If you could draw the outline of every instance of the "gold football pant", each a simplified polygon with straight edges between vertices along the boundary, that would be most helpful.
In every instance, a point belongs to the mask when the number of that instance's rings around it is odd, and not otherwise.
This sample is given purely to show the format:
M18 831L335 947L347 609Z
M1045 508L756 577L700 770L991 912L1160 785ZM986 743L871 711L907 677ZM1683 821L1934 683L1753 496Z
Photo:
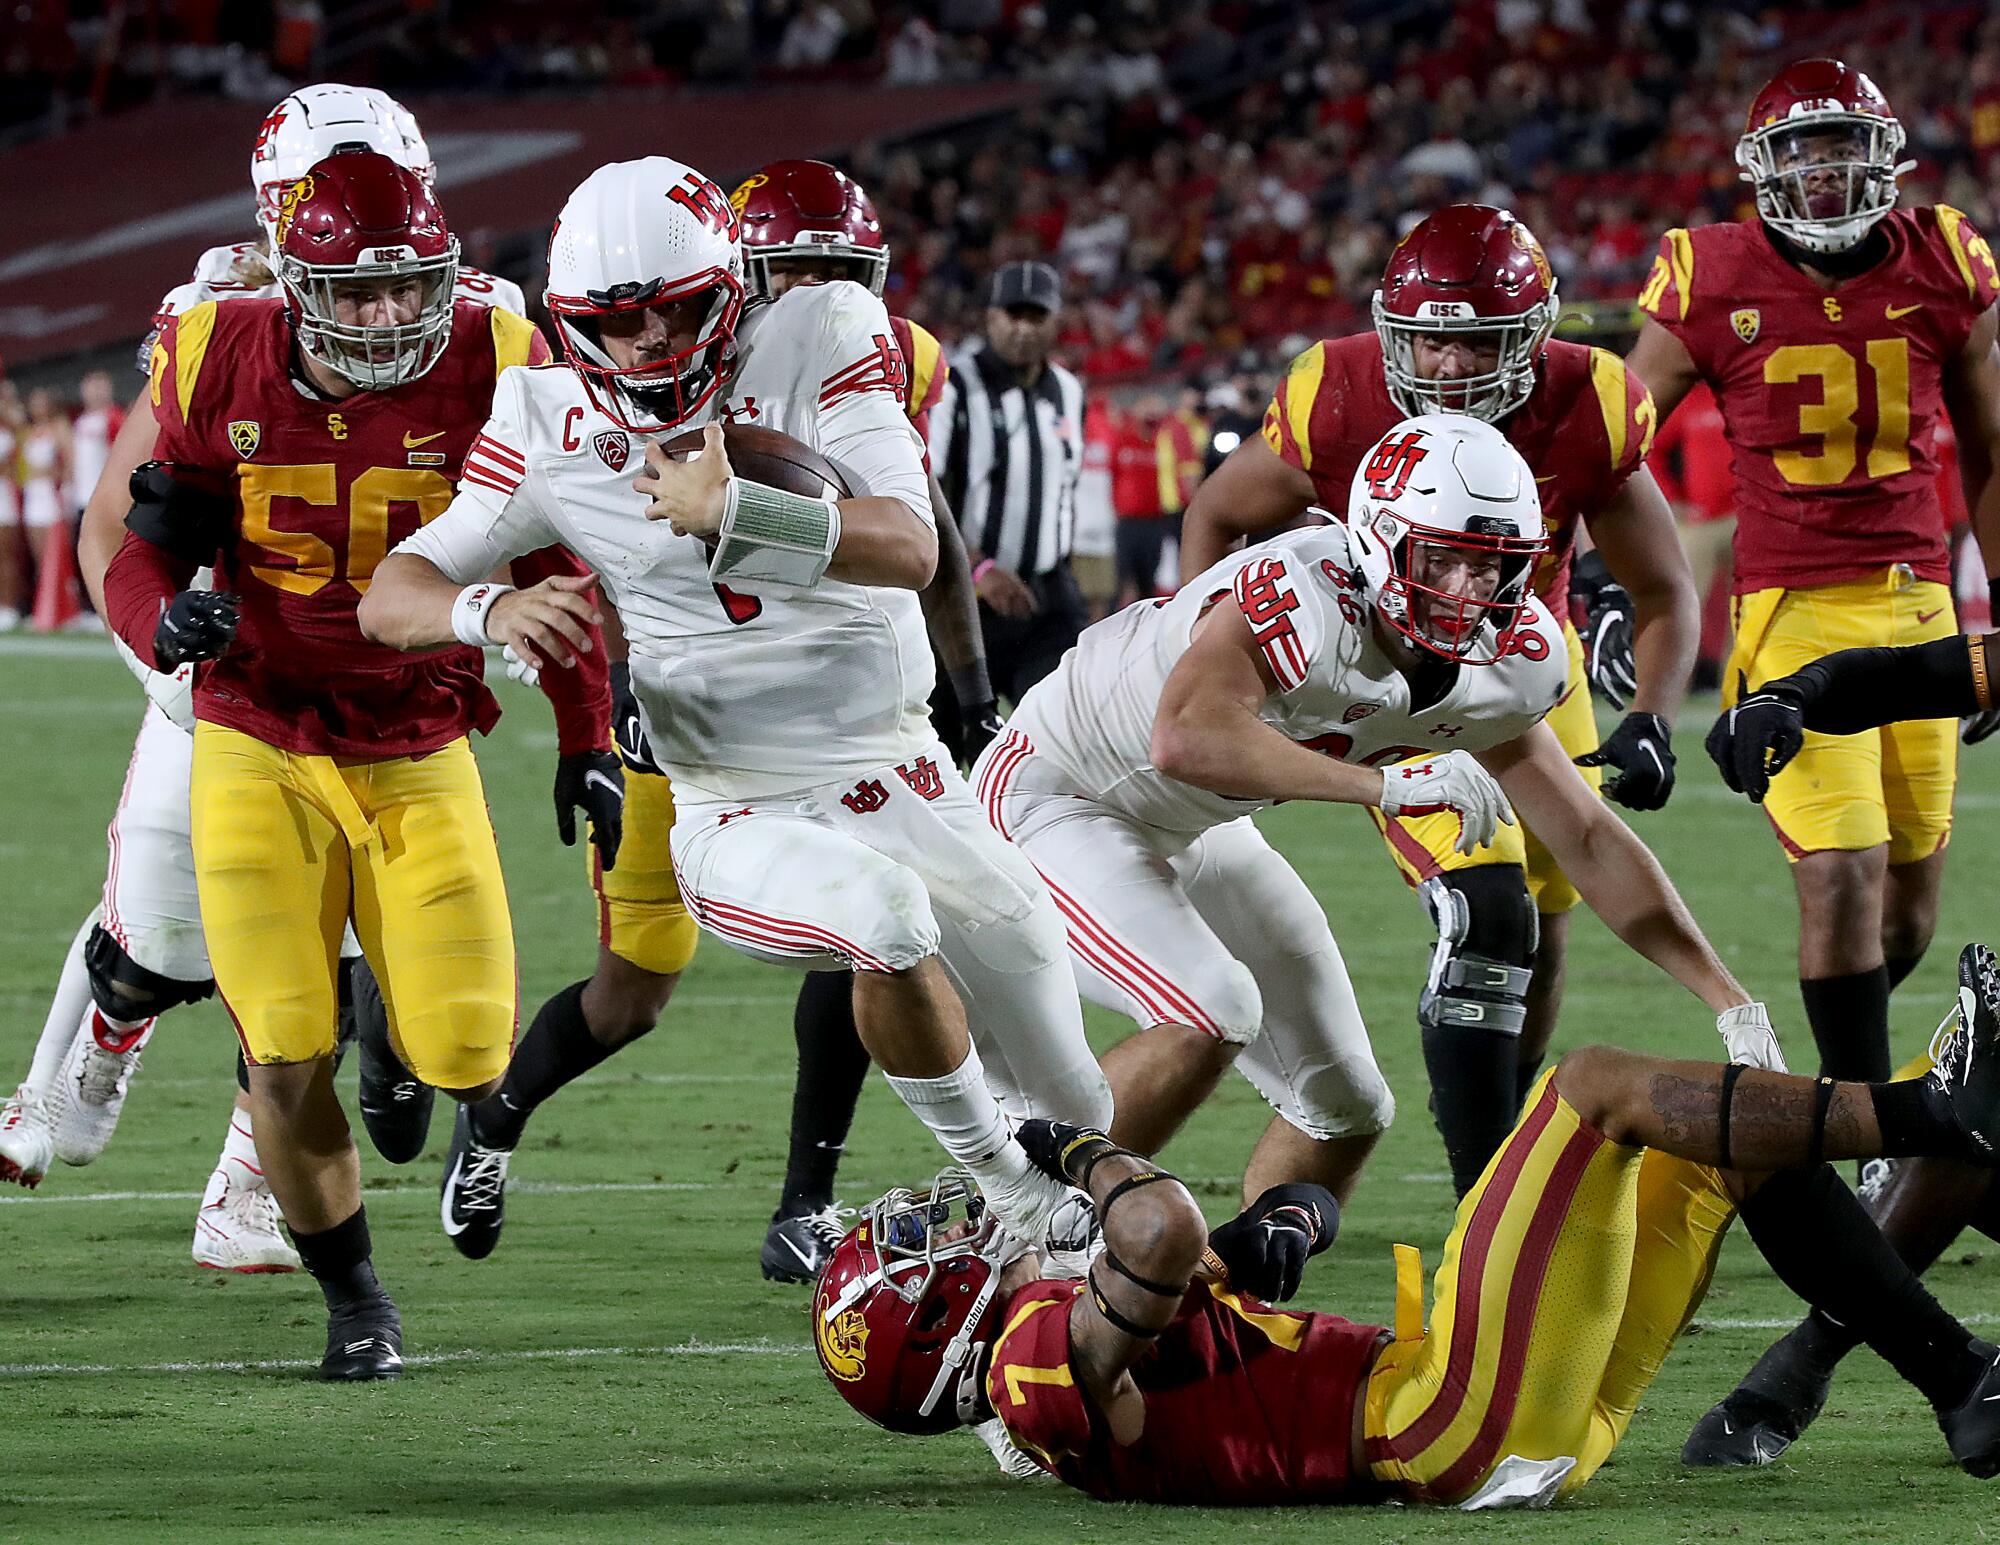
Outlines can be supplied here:
M516 966L504 882L477 766L463 738L426 757L367 761L289 753L232 729L204 722L196 728L191 793L193 850L204 926L217 985L252 1064L297 1063L333 1055L336 1033L338 952L348 916L379 981L395 1050L418 1079L451 1091L478 1087L505 1070L516 1027Z
M694 953L700 931L682 901L670 854L670 837L675 818L671 783L664 775L638 772L626 767L622 836L613 869L604 872L594 844L585 844L592 884L598 898L599 942L624 961L656 975L673 975L686 967Z
M1569 911L1582 899L1544 844L1521 825L1501 825L1492 842L1462 856L1453 848L1460 831L1460 818L1453 812L1390 819L1374 808L1369 811L1385 838L1391 857L1412 888L1441 873L1495 864L1515 864L1525 867L1529 891L1539 913L1555 914ZM1566 621L1563 630L1570 663L1566 691L1546 720L1565 752L1572 758L1595 750L1599 744L1580 638ZM1579 767L1578 772L1594 790L1601 787L1602 769Z
M1429 1331L1422 1326L1421 1286L1413 1250L1398 1246L1398 1335L1375 1364L1366 1398L1365 1449L1373 1476L1422 1498L1455 1503L1476 1492L1505 1457L1576 1460L1560 1489L1566 1495L1587 1481L1623 1436L1640 1399L1706 1291L1721 1239L1735 1211L1716 1171L1662 1153L1616 1145L1587 1124L1554 1089L1552 1073L1543 1075L1519 1124L1460 1206L1436 1281Z

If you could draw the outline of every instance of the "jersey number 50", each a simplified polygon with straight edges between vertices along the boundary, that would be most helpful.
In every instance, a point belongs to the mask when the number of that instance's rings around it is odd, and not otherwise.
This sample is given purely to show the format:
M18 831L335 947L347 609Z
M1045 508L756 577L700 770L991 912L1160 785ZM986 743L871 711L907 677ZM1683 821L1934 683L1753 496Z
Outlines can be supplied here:
M448 508L454 493L449 480L430 469L375 467L358 474L349 485L345 561L337 571L332 544L312 532L281 529L273 524L273 502L280 498L296 499L309 506L330 507L338 503L338 468L332 463L293 465L243 464L239 483L243 536L261 547L294 560L293 568L252 565L252 573L271 586L297 595L313 595L335 578L364 593L377 564L387 555L391 505L414 504L420 524L427 523Z

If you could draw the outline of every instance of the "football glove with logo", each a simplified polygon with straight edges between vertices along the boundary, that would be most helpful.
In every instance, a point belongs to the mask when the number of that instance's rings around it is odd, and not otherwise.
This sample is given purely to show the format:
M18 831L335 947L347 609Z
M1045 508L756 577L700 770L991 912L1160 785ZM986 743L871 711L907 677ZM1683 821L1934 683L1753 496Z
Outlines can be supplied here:
M1771 780L1803 749L1803 697L1784 677L1766 683L1753 693L1742 687L1737 704L1720 716L1706 738L1705 747L1729 788L1761 804Z
M610 665L610 675L613 697L612 719L615 742L620 759L630 770L658 775L665 775L654 757L645 730L645 722L631 689L629 665L622 661Z
M1783 1074L1789 1071L1764 1004L1753 1002L1726 1009L1717 1019L1717 1030L1724 1041L1731 1063Z
M1297 1292L1306 1260L1329 1247L1338 1233L1340 1211L1338 1202L1328 1190L1313 1183L1286 1183L1269 1188L1237 1217L1210 1232L1209 1247L1226 1269L1230 1286L1269 1303L1286 1301Z
M1513 814L1497 781L1466 751L1453 751L1384 768L1380 807L1386 815L1423 814L1447 807L1461 816L1461 831L1453 846L1462 856L1491 841L1500 824L1514 824Z
M211 660L223 654L234 640L240 621L238 596L222 591L185 590L176 595L163 611L152 642L158 670L171 673L187 662Z
M566 846L576 845L575 814L582 810L588 819L589 839L597 848L603 870L612 871L622 838L624 779L619 757L610 751L589 751L559 757L554 793L559 835Z
M1586 674L1593 690L1614 707L1622 710L1637 689L1634 651L1633 606L1628 592L1611 577L1601 555L1594 551L1577 559L1572 568L1569 591L1573 611L1580 608L1585 618L1579 634L1584 650Z
M1610 767L1617 775L1605 784L1605 797L1633 810L1656 810L1664 806L1670 796L1675 782L1675 757L1671 747L1670 730L1663 717L1652 713L1629 712L1596 750L1573 759L1579 767Z

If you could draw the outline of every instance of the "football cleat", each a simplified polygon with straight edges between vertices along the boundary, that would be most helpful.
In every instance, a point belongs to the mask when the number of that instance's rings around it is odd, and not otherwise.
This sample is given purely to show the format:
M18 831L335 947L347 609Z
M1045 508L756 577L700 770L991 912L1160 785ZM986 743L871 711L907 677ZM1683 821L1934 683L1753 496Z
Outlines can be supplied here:
M364 960L351 967L352 1000L358 1048L358 1102L363 1123L377 1152L392 1164L409 1163L420 1155L427 1140L436 1091L414 1076L397 1056L390 1041L387 1015L377 980Z
M24 1083L0 1109L0 1181L16 1182L30 1189L37 1187L54 1158L52 1118L43 1091Z
M504 1191L512 1150L482 1145L473 1132L470 1105L459 1105L441 1193L440 1212L442 1227L460 1253L470 1259L484 1259L495 1249L504 1224Z
M1015 1480L1049 1479L1051 1475L1028 1454L1014 1445L1001 1419L995 1416L972 1426L972 1430L988 1448L1003 1474Z
M271 1192L258 1178L232 1174L232 1167L226 1162L212 1171L197 1218L192 1245L192 1259L203 1268L248 1273L289 1273L299 1269L302 1261L283 1233L279 1212Z
M148 1020L126 1033L108 1027L94 1011L81 1023L58 1071L51 1099L54 1155L70 1166L88 1165L103 1153L115 1130L133 1077L139 1069L142 1053L156 1020Z
M1698 1421L1685 1442L1680 1459L1689 1467L1765 1466L1773 1462L1793 1444L1819 1414L1828 1395L1835 1365L1821 1363L1809 1346L1807 1324L1803 1324L1769 1347L1736 1388Z
M1985 1369L1965 1399L1949 1411L1939 1413L1938 1421L1955 1460L1970 1475L1985 1480L2000 1474L2000 1350L1989 1344L1975 1341L1972 1346L1986 1361Z
M1959 986L1957 1007L1930 1048L1934 1065L1923 1078L1939 1093L1970 1149L1969 1156L1991 1162L2000 1157L2000 963L1988 946L1969 943L1958 958Z
M845 1235L848 1225L840 1210L831 1205L814 1212L772 1219L758 1257L764 1279L784 1283L808 1283L815 1280Z
M403 1370L401 1318L393 1302L384 1294L329 1314L327 1348L320 1367L320 1378L331 1381L359 1382L400 1378Z

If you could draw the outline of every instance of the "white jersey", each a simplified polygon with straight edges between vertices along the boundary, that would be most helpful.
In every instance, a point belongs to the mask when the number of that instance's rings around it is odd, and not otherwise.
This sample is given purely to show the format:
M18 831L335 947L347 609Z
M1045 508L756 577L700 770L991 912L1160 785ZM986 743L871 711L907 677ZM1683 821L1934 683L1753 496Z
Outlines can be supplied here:
M260 242L251 241L208 248L201 256L189 280L169 291L161 300L148 333L137 354L140 372L150 374L150 351L161 322L206 301L234 298L268 298L282 294L274 276L259 284L245 282L243 264L269 275L269 258ZM526 299L519 286L508 280L462 265L458 270L453 298L473 301L526 316Z
M1565 691L1569 660L1560 629L1538 601L1531 601L1515 633L1515 647L1494 665L1462 666L1444 699L1413 711L1409 684L1374 636L1346 528L1338 523L1287 533L1220 562L1182 587L1172 600L1139 602L1086 629L1055 672L1028 692L1009 722L1086 795L1133 820L1173 832L1199 832L1272 803L1225 797L1164 776L1150 764L1154 720L1168 676L1188 645L1194 625L1212 604L1236 604L1248 618L1277 685L1258 715L1289 738L1340 760L1373 766L1449 749L1485 750L1515 739L1544 717Z
M497 384L493 416L469 456L458 495L449 509L401 545L461 583L476 582L511 557L559 542L597 571L629 641L633 688L645 713L654 754L689 798L750 799L801 790L918 755L935 740L926 710L935 668L915 591L823 580L810 588L763 585L753 595L721 590L711 581L706 544L645 517L647 499L632 489L646 443L596 410L573 370L551 366L508 371ZM778 430L807 444L844 469L853 492L900 498L928 523L931 516L921 442L901 405L901 366L884 304L864 287L845 281L796 288L778 301L752 307L737 329L737 365L722 390L674 435L719 419Z

